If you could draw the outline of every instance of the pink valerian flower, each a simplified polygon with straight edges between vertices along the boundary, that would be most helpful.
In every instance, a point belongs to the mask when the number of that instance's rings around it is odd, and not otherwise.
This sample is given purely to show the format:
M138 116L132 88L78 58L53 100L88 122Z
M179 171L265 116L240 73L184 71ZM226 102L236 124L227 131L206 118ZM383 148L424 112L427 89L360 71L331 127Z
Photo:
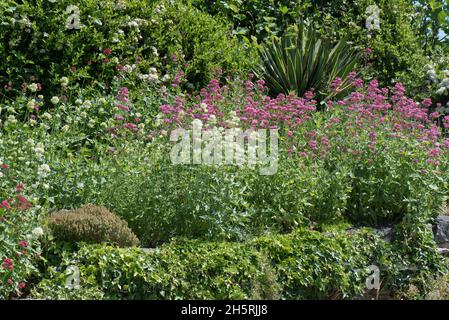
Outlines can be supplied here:
M18 242L18 245L23 248L26 248L28 245L27 241L23 240L22 240Z
M429 150L427 155L432 158L438 158L441 154L441 149L437 148L434 148Z
M19 283L18 286L19 289L22 290L26 288L26 283L22 281L22 282Z
M6 210L12 209L11 208L11 207L8 201L6 200L2 201L0 204L0 208L2 208Z
M368 47L364 49L364 55L367 57L371 55L372 53L372 49Z
M263 80L259 80L255 83L257 83L257 87L259 91L265 91L267 88L265 84L265 81Z
M15 189L16 193L20 193L24 191L25 187L24 184L20 183L17 184Z
M132 131L137 131L138 129L136 125L132 123L126 123L122 126Z
M443 142L443 147L449 149L449 138L446 138Z
M439 118L440 114L438 112L434 112L430 114L429 117L430 119L435 120Z
M127 112L131 111L130 110L130 109L129 107L122 104L117 104L116 107Z
M14 269L14 265L13 261L9 258L5 258L4 262L2 264L3 269L8 270L12 270Z
M422 102L421 102L424 107L428 108L432 106L432 100L429 98L424 99Z
M8 278L6 282L9 286L10 285L14 284L14 282L12 278Z
M111 55L112 53L112 49L108 48L107 48L103 50L103 54L107 55Z
M117 114L116 113L115 118L117 121L123 121L124 119L125 118L121 115Z
M323 136L320 141L323 146L325 147L329 147L330 145L330 141L328 137L327 136Z
M119 95L115 98L119 101L125 102L125 103L129 102L129 92L128 88L124 87L121 87L118 94Z
M179 71L175 76L173 79L171 86L174 88L175 88L179 87L180 83L181 83L182 79L184 76L185 75L183 71Z
M16 196L17 201L15 205L15 207L21 210L27 210L31 208L32 206L32 204L23 196L19 194L19 195Z
M330 85L330 89L334 92L336 92L338 93L342 91L341 88L340 88L343 82L341 78L340 77L336 77L331 83Z
M449 129L449 116L445 116L443 119L443 125L445 129Z
M308 142L308 147L312 149L312 150L316 150L317 148L317 142L314 140L312 140Z

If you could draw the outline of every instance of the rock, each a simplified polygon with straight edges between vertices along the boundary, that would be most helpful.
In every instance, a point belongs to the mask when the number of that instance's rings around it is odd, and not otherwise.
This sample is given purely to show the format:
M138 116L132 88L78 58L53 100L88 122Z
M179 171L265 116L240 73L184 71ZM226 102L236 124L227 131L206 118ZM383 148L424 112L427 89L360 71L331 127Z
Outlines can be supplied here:
M391 227L385 227L378 230L383 240L390 242L392 241L393 235L393 228Z
M436 223L433 227L434 236L436 242L440 248L449 248L449 216L438 216Z

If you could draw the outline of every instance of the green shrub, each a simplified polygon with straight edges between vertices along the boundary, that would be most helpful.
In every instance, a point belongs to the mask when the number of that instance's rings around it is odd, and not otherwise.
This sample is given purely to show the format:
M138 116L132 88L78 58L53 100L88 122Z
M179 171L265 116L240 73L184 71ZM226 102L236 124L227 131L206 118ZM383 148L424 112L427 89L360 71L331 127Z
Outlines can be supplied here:
M100 91L108 90L111 82L117 76L121 77L132 70L138 70L141 77L134 80L135 86L146 82L143 78L151 73L153 81L163 78L164 74L171 73L183 65L187 66L186 73L188 79L199 85L209 80L214 69L221 69L225 72L244 67L247 62L244 54L245 50L232 35L229 26L225 23L191 7L168 1L153 1L131 0L125 2L85 0L78 1L75 8L72 0L63 0L54 2L37 0L27 1L6 0L0 4L0 53L4 62L0 67L0 83L5 84L11 83L11 90L5 92L10 97L27 88L34 91L33 83L42 85L36 89L48 97L48 103L52 95L65 94L66 80L60 81L62 77L67 77L69 86L93 87ZM79 10L79 28L72 18ZM156 68L156 73L149 68Z
M385 85L389 85L393 79L400 82L405 75L409 80L422 78L418 74L409 70L425 58L424 52L420 46L420 40L428 36L416 26L412 17L416 12L413 1L403 0L394 1L386 0L377 1L371 0L363 0L359 1L349 0L322 1L306 0L297 1L283 0L279 1L265 0L219 0L212 3L195 0L188 0L196 6L207 12L216 15L225 15L234 25L235 33L240 35L247 39L253 39L261 43L272 36L281 36L287 29L289 25L295 24L300 20L311 20L323 35L336 40L346 38L362 51L366 48L372 48L372 53L368 58L372 68L371 75ZM380 7L380 30L369 32L366 27L367 7L375 4ZM416 82L408 82L411 88L416 88ZM419 94L419 90L414 90L413 94Z
M126 222L122 220L117 216L106 209L106 208L93 205L87 205L78 209L72 210L65 210L51 213L48 220L50 230L57 240L71 242L83 242L94 243L109 242L123 246L135 246L139 244L139 240L129 228Z
M341 96L347 93L352 87L348 79L349 73L354 71L356 67L357 57L354 51L345 40L341 40L335 45L317 33L312 26L302 23L287 34L265 45L261 53L261 65L257 73L259 77L264 79L274 95L281 93L288 94L292 93L302 97L308 90L315 89L318 98L329 99L336 95ZM331 90L330 86L334 81L338 81L335 90Z
M398 250L395 243L391 244L384 241L376 234L367 229L352 232L338 231L324 233L301 229L287 235L266 236L244 243L223 243L177 240L152 250L133 249L120 249L103 245L83 245L78 252L66 258L58 268L50 268L47 278L40 282L33 292L33 297L49 299L70 294L70 290L64 287L67 275L64 268L76 265L80 271L80 288L72 292L72 297L83 290L102 292L105 299L249 299L253 298L272 299L325 299L331 298L350 299L365 294L367 276L371 274L367 268L372 265L378 266L383 287L393 293L397 288L395 282L417 284L421 295L431 288L422 285L428 280L439 276L440 272L432 259L415 260L421 255L411 250L407 252ZM410 262L420 269L414 272L399 270L401 265L410 266Z

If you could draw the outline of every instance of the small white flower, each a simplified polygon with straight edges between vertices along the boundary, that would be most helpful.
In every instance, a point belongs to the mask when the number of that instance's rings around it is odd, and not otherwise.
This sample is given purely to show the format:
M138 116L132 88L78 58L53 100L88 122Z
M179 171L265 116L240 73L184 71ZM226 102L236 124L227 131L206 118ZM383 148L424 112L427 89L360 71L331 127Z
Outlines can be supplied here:
M59 103L60 99L59 101L59 97L55 96L54 95L51 99L51 103L55 105Z
M46 112L41 116L45 119L50 120L52 119L52 115L47 112Z
M51 172L50 167L46 164L42 164L38 169L38 174L40 177L44 177L49 173Z
M77 188L79 189L83 189L84 187L84 183L81 182L77 184Z
M7 119L8 121L9 122L15 124L13 123L17 123L17 121L14 115L9 115Z
M66 77L62 77L60 80L61 85L65 87L66 86L68 85L69 81L70 80Z
M33 111L35 106L35 100L33 99L34 100L30 100L27 104L27 108L29 111Z
M36 92L38 88L37 84L35 83L33 83L29 85L28 88L29 88L31 92Z
M32 230L32 236L36 238L38 238L44 235L44 231L43 230L41 227L37 227Z

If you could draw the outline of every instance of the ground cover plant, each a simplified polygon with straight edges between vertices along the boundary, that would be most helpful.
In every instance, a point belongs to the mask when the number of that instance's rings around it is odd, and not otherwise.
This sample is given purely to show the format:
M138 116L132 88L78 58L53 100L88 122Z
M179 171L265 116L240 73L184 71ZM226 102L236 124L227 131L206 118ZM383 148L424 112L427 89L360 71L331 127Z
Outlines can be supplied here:
M429 7L421 1L334 1L223 1L115 0L99 1L6 0L0 4L0 299L349 299L376 298L421 299L448 295L442 291L448 276L447 259L439 253L432 229L448 204L449 188L448 83L446 1ZM377 269L381 279L371 278Z

